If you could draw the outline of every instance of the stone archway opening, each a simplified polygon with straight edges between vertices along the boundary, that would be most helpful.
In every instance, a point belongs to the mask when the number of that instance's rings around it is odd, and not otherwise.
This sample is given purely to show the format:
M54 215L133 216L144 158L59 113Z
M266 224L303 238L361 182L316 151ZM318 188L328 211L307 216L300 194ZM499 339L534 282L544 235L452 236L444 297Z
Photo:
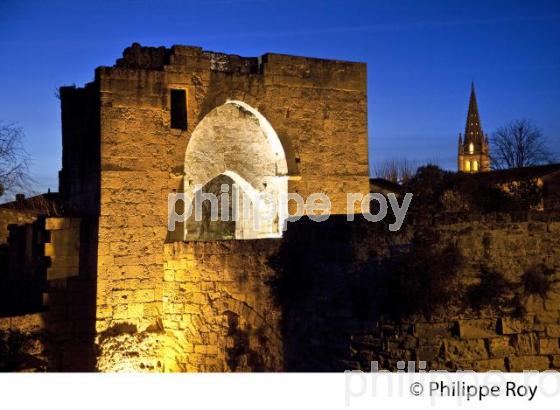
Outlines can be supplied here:
M185 240L193 240L248 239L281 237L287 213L287 178L288 170L286 157L282 144L272 126L260 112L242 101L229 101L207 114L194 130L186 150L185 161L184 191L187 204L191 204L191 211L185 227Z

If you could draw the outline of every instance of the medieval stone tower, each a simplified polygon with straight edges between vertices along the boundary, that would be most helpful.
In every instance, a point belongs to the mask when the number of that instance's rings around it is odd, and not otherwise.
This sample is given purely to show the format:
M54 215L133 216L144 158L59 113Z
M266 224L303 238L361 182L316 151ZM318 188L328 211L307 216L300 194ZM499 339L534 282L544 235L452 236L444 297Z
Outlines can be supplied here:
M90 346L91 366L99 370L273 370L282 369L282 340L279 336L279 311L275 309L267 277L266 253L258 247L281 247L282 228L288 206L286 198L262 225L255 228L250 217L233 223L209 220L180 222L168 229L169 195L183 193L189 202L198 191L211 192L236 184L246 193L268 194L273 200L285 198L290 191L307 198L319 192L327 194L331 202L331 214L347 214L347 193L369 193L366 80L366 64L292 56L269 53L256 58L206 51L193 46L144 47L134 43L112 67L98 67L93 81L82 88L61 87L63 155L59 189L66 208L76 220L59 219L47 228L73 229L73 255L58 260L78 260L71 269L74 297L86 306L71 311L88 313L85 336L96 341L69 345ZM254 353L233 354L239 332L254 345ZM254 254L264 256L254 274L247 274L246 263ZM85 369L84 364L61 359L61 369ZM65 273L53 262L48 274L59 279ZM260 210L270 208L245 201L240 206ZM54 312L57 301L52 291L48 300ZM53 240L49 247L56 248L57 236ZM67 356L86 357L84 352Z
M483 133L477 103L475 91L473 82L471 86L471 92L464 136L459 133L458 152L458 172L473 172L490 171L490 166L488 135Z

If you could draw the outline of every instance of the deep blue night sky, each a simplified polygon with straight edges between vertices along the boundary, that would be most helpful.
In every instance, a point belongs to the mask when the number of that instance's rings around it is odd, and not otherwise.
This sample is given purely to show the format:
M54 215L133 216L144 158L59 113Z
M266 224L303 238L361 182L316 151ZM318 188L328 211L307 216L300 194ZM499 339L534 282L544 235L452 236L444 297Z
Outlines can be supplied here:
M214 1L118 0L109 2L52 0L48 1L0 0L0 120L20 124L26 132L26 146L33 159L32 171L39 191L57 188L57 175L61 161L61 144L59 103L55 96L57 86L73 84L80 85L92 80L95 66L113 64L124 48L134 42L153 46L178 44L197 45L209 50L252 56L272 52L368 62L370 162L405 157L414 161L436 160L446 168L455 169L457 135L464 127L471 79L475 81L483 128L488 134L511 119L530 118L543 130L552 149L560 152L560 1L314 1L218 0Z

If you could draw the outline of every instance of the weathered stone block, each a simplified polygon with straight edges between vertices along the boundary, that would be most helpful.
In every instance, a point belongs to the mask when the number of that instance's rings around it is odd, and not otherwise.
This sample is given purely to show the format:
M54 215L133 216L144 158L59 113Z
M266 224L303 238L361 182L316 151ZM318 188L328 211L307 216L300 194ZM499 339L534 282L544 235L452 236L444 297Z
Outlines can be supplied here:
M550 293L549 291L545 300L545 307L547 311L560 311L560 293L557 288L552 291Z
M151 302L155 301L154 290L150 289L141 289L136 291L135 291L132 299L137 302Z
M503 337L493 338L488 340L489 353L492 358L501 358L505 357L509 355L515 354L516 350L512 338L508 336Z
M441 351L442 347L441 345L433 345L429 346L420 346L416 351L416 359L420 361L432 361L441 355Z
M436 339L440 338L451 337L454 325L453 323L417 323L414 328L415 334L420 340L420 344L424 344L437 343Z
M560 354L560 346L559 341L560 339L556 338L548 338L546 339L540 339L539 342L539 351L541 355L546 354Z
M52 231L56 230L67 229L71 227L72 225L72 218L56 217L49 217L51 218L46 218L45 223L45 229L48 230Z
M173 270L169 269L165 269L164 272L164 281L169 282L173 282L175 279L175 274Z
M514 343L520 355L529 355L538 354L538 350L539 344L538 336L534 333L528 333L526 334L519 334L515 335Z
M183 304L179 303L170 303L172 304L167 304L165 305L165 309L166 313L178 314L182 314L184 312L184 308Z
M509 371L513 372L534 371L543 371L549 369L549 364L550 362L548 356L511 356L507 358L508 367Z
M189 272L186 270L176 270L174 273L174 280L178 282L184 282L188 281L191 276L192 278L191 272Z
M217 354L218 352L218 347L214 345L198 345L194 346L194 352L200 354Z
M520 320L514 319L507 317L503 317L498 320L498 329L500 334L507 335L513 334L520 333L531 330L532 320L532 316L525 320Z
M200 312L200 306L192 304L188 304L184 305L184 312L188 314L199 314Z
M128 318L135 319L142 318L144 314L144 305L141 303L129 303L128 306L127 312Z
M496 359L478 360L474 362L473 370L478 372L499 371L507 371L504 358L499 358L501 359Z
M498 336L496 330L496 321L491 319L487 320L461 320L457 322L459 337L463 339L478 339L496 337Z
M536 323L543 324L557 324L559 319L559 311L555 310L556 311L542 311L536 315L535 320Z
M558 324L550 324L546 326L546 334L548 337L559 338L560 338L560 325Z
M201 292L197 292L192 295L192 303L199 305L202 305L207 303L208 301L208 296L205 294Z
M487 359L488 355L484 340L469 340L447 339L444 341L445 351L446 360L457 361Z

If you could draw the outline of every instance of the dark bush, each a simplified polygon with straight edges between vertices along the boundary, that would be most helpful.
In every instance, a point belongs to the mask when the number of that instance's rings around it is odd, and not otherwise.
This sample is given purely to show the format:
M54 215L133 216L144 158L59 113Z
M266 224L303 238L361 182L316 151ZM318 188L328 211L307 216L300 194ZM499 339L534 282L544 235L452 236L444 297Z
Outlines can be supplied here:
M17 331L2 331L0 334L0 372L13 372L25 366L25 363L28 355L26 355L25 351L30 342L30 336Z
M515 285L507 280L502 273L486 267L482 267L480 274L480 283L469 286L466 291L466 300L469 308L480 311L485 308L491 308L500 312L505 308L511 308L512 304L511 302L514 296Z
M356 260L355 251L356 229L365 221L350 223L341 218L332 217L327 221L318 223L303 218L286 231L280 250L268 260L268 265L274 269L276 274L268 282L274 296L278 303L282 305L296 303L306 298L313 289L318 288L324 285L323 280L339 276L349 281Z
M543 191L537 180L533 178L529 178L509 184L508 189L512 199L514 210L529 210L537 208L541 206L543 198Z
M551 276L554 272L554 270L543 265L538 265L528 270L522 275L521 280L525 295L537 295L544 299L550 290L552 285Z
M452 304L456 299L458 289L457 276L462 258L456 247L452 244L444 248L436 246L439 240L436 232L428 230L417 233L410 248L399 254L393 255L382 263L373 287L376 291L377 309L382 315L386 315L395 320L401 320L416 314L422 314L429 318Z
M488 308L499 314L516 318L522 318L527 315L525 297L531 294L537 294L544 297L550 288L550 283L543 273L543 271L535 270L531 270L525 273L521 279L521 284L508 281L501 272L483 267L481 271L479 283L468 287L466 293L466 306L476 311Z
M449 181L451 173L443 170L437 166L433 165L429 165L418 168L416 174L404 185L406 192L413 192L415 205L409 209L416 216L416 219L436 214L443 211L444 207L444 202L443 197L444 193L449 187Z
M445 171L434 165L419 167L416 173L405 186L406 190L413 193L415 197L415 206L411 208L412 213L418 216L434 215L443 212L461 212L466 210L479 213L525 211L538 207L542 201L542 190L536 180L531 178L517 181L501 186L477 175ZM455 209L449 209L449 203L444 198L450 191L461 199L455 205Z

